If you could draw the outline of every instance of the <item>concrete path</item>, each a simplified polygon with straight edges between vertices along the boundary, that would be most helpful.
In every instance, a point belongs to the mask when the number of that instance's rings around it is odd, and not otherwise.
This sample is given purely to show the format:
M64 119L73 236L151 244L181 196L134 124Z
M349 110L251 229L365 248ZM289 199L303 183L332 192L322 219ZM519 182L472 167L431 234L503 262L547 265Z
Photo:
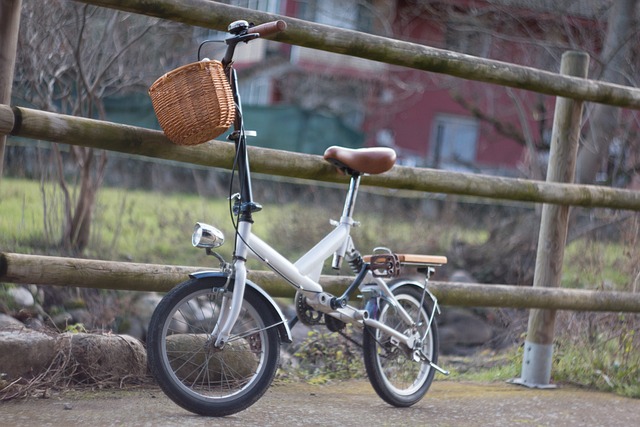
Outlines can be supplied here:
M34 398L28 400L0 403L0 426L262 426L505 426L635 426L640 422L640 400L620 397L613 394L594 392L566 386L553 390L533 390L503 383L482 384L465 382L437 381L422 401L410 408L398 409L385 404L365 381L350 381L321 386L315 386L299 383L274 385L259 402L244 412L222 419L211 419L194 415L175 405L157 388L96 391L74 391L44 399Z

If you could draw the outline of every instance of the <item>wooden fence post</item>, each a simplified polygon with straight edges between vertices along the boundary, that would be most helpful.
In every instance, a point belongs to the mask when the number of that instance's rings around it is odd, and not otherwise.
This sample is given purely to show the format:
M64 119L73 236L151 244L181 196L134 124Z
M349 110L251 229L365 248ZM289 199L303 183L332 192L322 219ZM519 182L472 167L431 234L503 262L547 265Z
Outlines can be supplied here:
M558 98L556 102L547 175L546 181L570 183L574 181L579 137L581 125L583 102L566 98ZM562 266L567 233L570 206L543 205L534 277L534 287L560 287ZM529 317L528 330L525 342L521 377L512 382L530 387L545 388L555 387L550 384L555 317L555 310L531 309ZM587 76L589 58L587 53L570 51L563 55L561 65L561 74L583 77Z
M0 0L0 104L10 104L11 96L11 91L13 79L20 19L21 3L22 0ZM0 135L0 180L2 179L4 164L4 155L6 140L6 135Z

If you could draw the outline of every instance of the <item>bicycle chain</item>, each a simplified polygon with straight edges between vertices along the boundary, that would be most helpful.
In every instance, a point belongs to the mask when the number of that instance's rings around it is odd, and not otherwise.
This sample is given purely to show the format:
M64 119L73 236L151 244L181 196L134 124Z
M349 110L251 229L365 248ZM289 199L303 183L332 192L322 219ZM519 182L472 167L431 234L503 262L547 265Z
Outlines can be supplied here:
M364 345L360 342L359 342L347 335L344 331L340 330L341 331L336 331L344 338L357 346L362 350ZM385 350L384 354L380 354L380 357L387 359L389 358L388 353L389 355L389 351L384 348L383 344L374 337L374 339L381 348ZM373 332L367 330L367 331L363 332L366 333L373 334Z
M363 347L362 343L357 341L349 336L343 331L345 330L338 330L337 332L343 337L350 342L354 344L360 348L361 350Z

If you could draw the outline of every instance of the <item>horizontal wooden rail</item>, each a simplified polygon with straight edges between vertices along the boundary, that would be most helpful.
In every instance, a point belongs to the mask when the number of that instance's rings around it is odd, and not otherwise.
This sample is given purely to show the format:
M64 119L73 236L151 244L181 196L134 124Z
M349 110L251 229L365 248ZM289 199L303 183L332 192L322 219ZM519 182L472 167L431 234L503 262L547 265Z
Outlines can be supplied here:
M208 166L229 169L232 165L234 153L233 143L213 141L194 147L177 146L169 141L162 132L136 127L23 108L0 105L0 134L11 133L18 136L64 143ZM363 177L363 184L380 187L483 197L489 198L590 207L604 207L640 211L640 192L600 186L568 184L499 177L431 169L396 166L385 174ZM260 173L328 182L347 182L345 178L319 156L254 147L250 147L251 166L253 171Z
M203 267L190 267L129 263L7 253L0 253L0 282L125 290L165 292L186 279L189 273L203 269ZM640 293L592 291L569 289L523 287L519 286L437 282L430 282L430 288L442 305L481 307L541 308L550 309L585 311L640 312ZM274 273L267 271L251 271L249 279L257 283L275 297L292 297L294 289ZM325 276L319 279L327 291L339 296L353 278L342 276Z
M287 43L422 70L446 74L462 78L529 90L545 94L585 100L636 109L640 109L640 89L575 77L566 76L534 68L481 58L422 45L319 24L302 20L232 6L207 0L79 0L86 3L182 22L191 25L225 31L230 22L244 18L257 24L279 19L286 21L288 26L286 31L277 35L273 39Z

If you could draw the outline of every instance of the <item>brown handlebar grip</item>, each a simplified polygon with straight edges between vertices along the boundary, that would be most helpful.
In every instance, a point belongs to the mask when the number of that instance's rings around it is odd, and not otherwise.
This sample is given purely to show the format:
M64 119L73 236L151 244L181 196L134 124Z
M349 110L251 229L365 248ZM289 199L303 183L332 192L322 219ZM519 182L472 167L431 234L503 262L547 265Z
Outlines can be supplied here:
M283 31L287 28L286 21L278 20L251 27L247 31L247 33L252 34L258 33L261 37L267 37Z

